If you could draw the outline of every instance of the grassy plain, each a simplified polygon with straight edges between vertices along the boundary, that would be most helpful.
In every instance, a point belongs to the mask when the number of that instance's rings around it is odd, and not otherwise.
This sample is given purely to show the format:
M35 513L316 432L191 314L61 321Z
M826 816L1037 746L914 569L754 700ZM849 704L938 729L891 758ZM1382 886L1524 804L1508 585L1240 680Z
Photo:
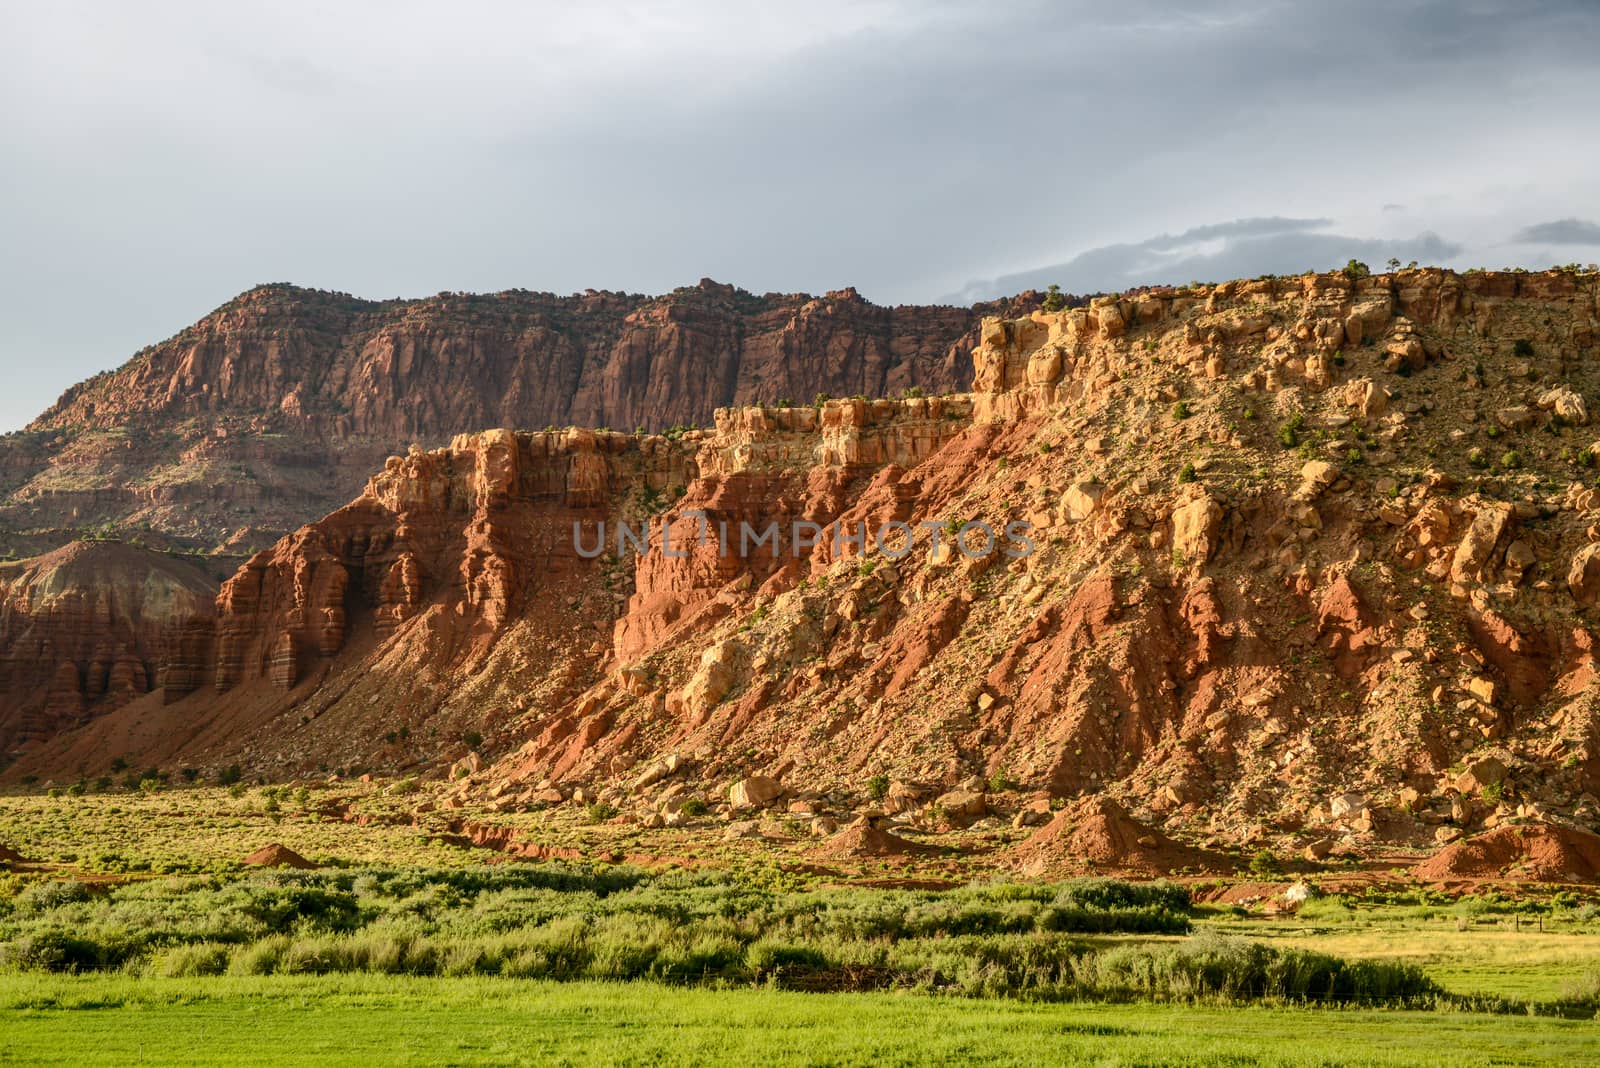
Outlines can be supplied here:
M1031 1004L1010 1000L962 1000L891 994L803 994L763 989L703 990L644 984L555 983L492 979L429 979L368 975L168 980L27 975L0 977L0 1064L312 1064L475 1065L508 1064L729 1065L1231 1065L1331 1066L1583 1065L1600 1061L1600 1033L1595 1022L1450 1013L1172 1005Z
M1403 882L1379 892L1323 896L1279 918L1225 906L1173 909L1160 896L1115 902L1102 890L961 879L986 843L975 838L959 867L944 856L831 868L796 863L792 844L721 840L715 824L641 839L632 830L522 813L520 831L582 853L581 861L532 864L465 843L449 824L489 813L409 815L419 800L374 786L346 788L334 814L329 792L235 788L0 797L0 842L34 861L0 880L0 1064L324 1064L896 1064L1313 1065L1600 1064L1600 961L1600 899L1592 892L1484 888L1458 900ZM1308 1007L1280 993L1298 981L1371 991L1410 990L1409 1008ZM317 873L259 873L239 860L268 841L279 841L322 865ZM868 885L915 875L911 889Z

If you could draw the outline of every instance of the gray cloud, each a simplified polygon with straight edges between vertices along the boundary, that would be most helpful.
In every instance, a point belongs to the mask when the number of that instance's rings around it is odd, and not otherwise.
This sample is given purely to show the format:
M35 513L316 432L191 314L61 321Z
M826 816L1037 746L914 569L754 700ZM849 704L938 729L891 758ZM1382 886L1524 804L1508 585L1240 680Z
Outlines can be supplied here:
M1378 239L1314 232L1332 224L1326 219L1256 218L1197 226L1176 235L1159 235L1143 241L1089 249L1065 262L969 284L946 299L954 303L968 303L1055 284L1070 293L1114 292L1141 285L1168 284L1331 269L1353 258L1378 266L1392 257L1407 262L1442 263L1462 253L1462 246L1427 232L1408 239Z
M688 0L624 6L461 0L446 19L420 0L239 5L159 0L135 6L62 0L9 8L0 42L0 263L0 429L24 423L70 382L112 365L260 280L283 279L376 297L518 286L568 292L591 286L660 292L709 274L758 290L822 290L852 284L877 301L926 301L978 277L1015 277L1030 264L1076 263L1097 289L1155 270L1214 277L1449 251L1502 264L1492 239L1541 221L1582 214L1600 198L1600 140L1575 134L1592 128L1593 43L1600 37L1600 6L1575 0L1354 0L1344 3L996 0L820 0L800 6ZM1184 234L1196 219L1331 219L1329 225L1187 236L1193 248L1146 246L1148 234ZM1425 229L1454 237L1430 246L1409 236Z
M1512 240L1519 243L1544 243L1573 245L1600 246L1600 224L1571 217L1532 225L1521 229Z

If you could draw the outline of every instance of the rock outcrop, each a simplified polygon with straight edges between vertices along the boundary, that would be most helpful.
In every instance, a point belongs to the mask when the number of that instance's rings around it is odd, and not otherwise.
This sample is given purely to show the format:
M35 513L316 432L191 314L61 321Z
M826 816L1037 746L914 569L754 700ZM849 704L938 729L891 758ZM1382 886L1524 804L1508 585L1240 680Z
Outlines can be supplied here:
M0 753L23 747L152 693L162 701L176 700L194 688L196 671L208 655L216 581L192 560L112 542L81 542L26 560L0 565Z

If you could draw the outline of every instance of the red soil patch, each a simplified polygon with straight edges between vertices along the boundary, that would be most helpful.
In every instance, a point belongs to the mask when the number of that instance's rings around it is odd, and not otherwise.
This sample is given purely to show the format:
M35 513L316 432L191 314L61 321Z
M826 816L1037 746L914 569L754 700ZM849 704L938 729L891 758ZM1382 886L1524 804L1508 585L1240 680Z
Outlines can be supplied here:
M1547 822L1503 827L1453 844L1412 869L1412 874L1419 879L1431 881L1508 878L1545 882L1595 881L1600 875L1600 836Z
M0 844L0 864L5 864L9 865L13 864L24 863L26 859L20 854Z
M1112 870L1148 874L1163 874L1179 867L1216 867L1218 859L1174 840L1132 818L1117 802L1104 798L1086 798L1065 809L1012 850L1013 859L1023 874L1038 875L1056 871Z
M937 852L936 848L902 838L874 826L867 819L859 819L810 852L813 857L825 859L840 859L905 855L923 855Z
M243 862L250 865L264 867L283 867L299 869L311 869L316 866L294 851L278 843L273 843L248 855Z

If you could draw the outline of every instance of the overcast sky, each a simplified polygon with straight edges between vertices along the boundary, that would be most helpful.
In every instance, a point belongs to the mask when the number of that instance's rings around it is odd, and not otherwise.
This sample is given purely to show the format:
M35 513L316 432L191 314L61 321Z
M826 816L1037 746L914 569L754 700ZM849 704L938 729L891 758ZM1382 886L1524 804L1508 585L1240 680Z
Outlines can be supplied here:
M1331 266L1354 256L1495 267L1600 260L1600 3L1492 0L1275 3L862 2L451 3L0 2L0 368L0 430L21 426L72 382L122 361L259 281L290 281L378 298L459 290L612 288L655 293L708 276L761 292L857 287L880 303L968 299L1055 280L1070 292Z

